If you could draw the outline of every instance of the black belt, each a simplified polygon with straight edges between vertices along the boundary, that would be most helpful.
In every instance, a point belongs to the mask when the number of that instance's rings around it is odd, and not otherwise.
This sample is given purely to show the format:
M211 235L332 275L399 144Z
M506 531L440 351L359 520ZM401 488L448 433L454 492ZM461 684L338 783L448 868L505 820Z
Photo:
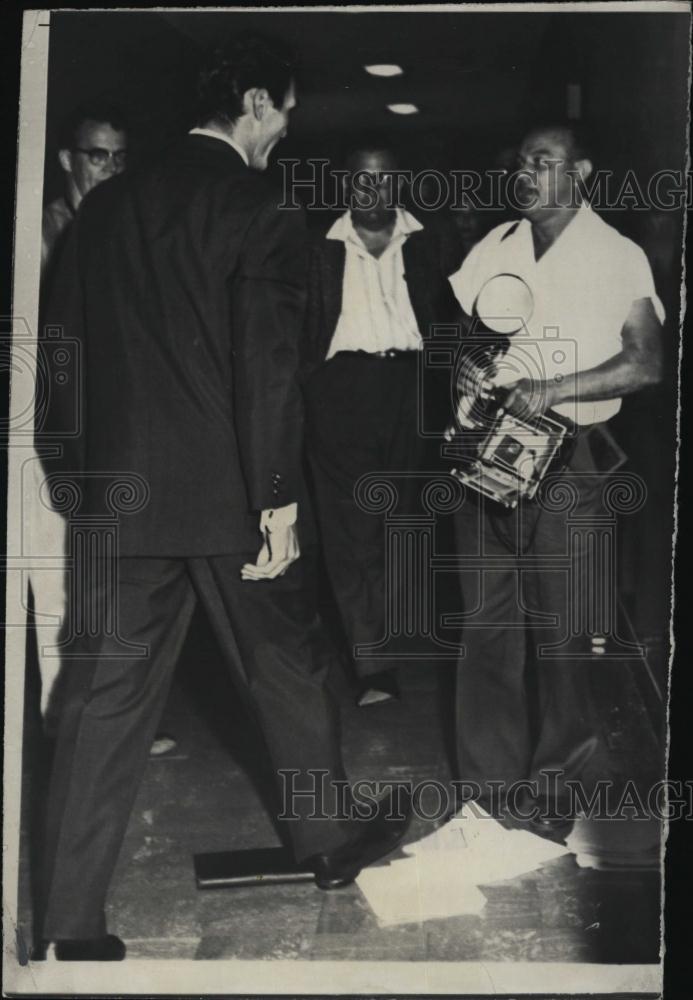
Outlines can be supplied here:
M366 360L398 360L416 358L420 353L418 350L412 349L403 350L391 348L383 351L371 352L360 350L350 350L338 351L331 360L341 357L357 357Z

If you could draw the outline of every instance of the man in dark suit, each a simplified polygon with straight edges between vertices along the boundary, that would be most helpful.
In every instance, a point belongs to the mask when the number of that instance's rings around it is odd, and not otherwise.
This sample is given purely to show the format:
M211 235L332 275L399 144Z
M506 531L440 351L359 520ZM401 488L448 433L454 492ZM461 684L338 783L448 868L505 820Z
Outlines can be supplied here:
M280 45L265 39L242 37L218 49L200 76L200 125L160 161L104 184L86 198L69 239L47 318L81 343L84 362L82 432L65 446L65 462L81 494L81 513L99 515L105 478L112 477L110 499L120 476L139 493L122 519L117 563L86 574L71 622L75 629L87 606L102 616L102 627L84 630L73 650L67 703L61 720L48 805L42 877L43 942L55 942L58 960L123 958L124 942L106 932L103 905L177 657L198 599L202 603L245 700L260 725L279 784L281 770L299 771L298 787L306 787L308 769L325 770L327 793L315 810L336 817L329 782L344 780L336 712L325 683L331 657L309 591L308 568L299 555L296 519L301 490L302 406L297 378L299 338L304 308L304 224L302 212L277 210L280 197L261 175L273 147L286 132L294 97L292 61ZM299 818L287 826L296 858L313 866L318 886L331 889L354 879L360 867L393 848L407 825L402 815L387 822L382 809L369 824L331 818L308 820L314 804L288 803ZM107 603L116 570L117 605ZM127 656L123 642L145 647ZM116 613L117 629L106 627Z
M308 449L316 490L318 514L327 568L349 645L376 644L385 636L385 557L383 521L360 509L354 497L354 486L364 473L420 470L423 458L419 424L418 359L423 340L435 324L456 322L459 310L447 278L459 265L436 230L423 225L400 205L393 173L398 167L391 149L369 142L354 150L347 159L349 208L314 246L310 267L306 346L307 352ZM396 677L376 658L354 657L355 671L365 681L357 704L374 704L397 696Z

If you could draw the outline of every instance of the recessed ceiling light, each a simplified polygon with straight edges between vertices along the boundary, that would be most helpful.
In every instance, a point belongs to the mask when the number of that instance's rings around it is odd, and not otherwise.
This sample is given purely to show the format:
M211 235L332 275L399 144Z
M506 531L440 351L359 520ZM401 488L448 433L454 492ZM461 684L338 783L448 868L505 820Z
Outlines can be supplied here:
M419 110L417 106L413 104L403 103L387 104L387 108L390 112L401 115L409 115L419 113Z
M371 75L381 77L392 77L402 75L404 71L401 66L394 64L371 64L364 66L365 71Z

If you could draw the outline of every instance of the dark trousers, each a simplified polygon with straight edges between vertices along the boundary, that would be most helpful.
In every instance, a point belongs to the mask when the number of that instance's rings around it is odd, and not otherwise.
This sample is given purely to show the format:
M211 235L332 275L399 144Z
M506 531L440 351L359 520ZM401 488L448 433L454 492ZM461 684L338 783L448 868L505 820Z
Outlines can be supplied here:
M105 933L104 906L109 884L178 658L197 600L202 602L238 689L262 729L273 768L299 770L294 787L312 787L305 773L309 768L327 770L329 779L344 780L337 713L325 684L332 651L326 646L306 577L310 570L302 557L275 581L242 582L239 568L255 555L181 559L122 558L118 563L119 637L148 648L148 656L126 658L104 634L83 637L78 652L88 658L68 661L68 691L59 731L47 808L41 891L45 940L94 937ZM337 820L307 819L315 804L307 799L297 804L299 819L286 822L297 860L341 845L348 837L346 824ZM102 583L92 584L88 599L105 603Z
M469 491L464 503L455 516L455 531L458 554L481 558L481 566L460 571L463 606L462 639L465 654L459 660L457 683L457 746L460 778L480 785L485 796L491 796L491 781L505 783L494 799L503 805L508 785L521 780L537 782L538 792L555 787L545 774L552 769L564 772L563 777L577 778L572 768L587 740L594 736L589 667L590 648L581 637L571 637L570 620L572 598L569 570L555 565L555 558L567 555L567 512L548 509L535 499L510 512L495 502ZM590 516L601 511L602 477L597 474L584 438L579 437L574 456L563 476L575 486L578 501L570 516ZM577 546L571 553L578 586L589 587L585 547ZM560 644L560 656L539 646ZM561 799L561 778L555 786ZM528 569L527 557L534 562Z
M317 512L327 571L351 652L359 644L376 644L385 637L385 548L384 515L364 511L355 500L354 488L361 476L370 473L404 472L420 467L421 450L417 427L417 351L393 358L370 357L359 352L338 353L314 372L307 385L308 449L317 503ZM359 676L369 676L388 667L388 661L356 656L353 663ZM399 495L398 510L410 502L408 496ZM397 485L400 493L408 487L402 479Z

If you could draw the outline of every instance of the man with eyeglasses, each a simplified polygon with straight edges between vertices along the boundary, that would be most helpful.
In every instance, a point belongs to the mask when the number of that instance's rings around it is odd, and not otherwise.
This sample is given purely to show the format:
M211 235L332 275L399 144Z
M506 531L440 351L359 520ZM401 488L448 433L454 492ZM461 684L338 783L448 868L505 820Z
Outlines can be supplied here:
M43 305L47 300L61 247L85 195L97 185L124 170L127 153L127 130L123 114L116 106L97 102L76 108L62 123L58 139L58 159L63 172L64 193L44 207L42 223L41 274L40 298ZM61 658L50 651L58 645L59 621L64 613L65 597L61 574L37 568L31 571L30 578L34 611L37 617L37 652L41 682L41 709L46 735L52 735L57 724L62 686L58 680ZM36 460L33 466L35 473L34 491L29 502L33 503L31 519L32 551L39 557L52 555L57 559L64 557L64 526L60 516L38 499L44 477Z
M60 247L83 199L93 188L124 170L127 162L128 138L125 117L119 108L104 102L80 106L63 122L60 134L58 159L64 173L65 193L44 208L42 223L41 298L45 302L49 293L52 275ZM60 661L57 656L42 656L42 647L56 645L58 626L44 624L40 626L43 638L39 645L39 660L42 686L41 703L47 735L51 735L57 723L56 715L59 710L59 697L54 696ZM61 586L59 595L55 593L57 574L35 571L32 575L32 588L35 608L41 622L62 616L64 600ZM56 532L55 513L40 505L34 520L36 529L41 533L41 554L45 555L63 533ZM158 733L152 744L151 756L160 756L176 748L176 739L168 733Z
M569 447L532 500L521 500L514 511L470 490L454 520L458 552L472 560L483 556L485 566L462 568L460 576L464 610L462 618L464 652L458 667L457 740L460 776L473 785L486 808L499 817L524 824L543 836L562 841L570 831L574 813L568 781L584 776L588 760L600 749L599 729L590 691L590 664L606 653L610 636L584 636L580 615L598 619L595 559L611 557L592 553L590 535L577 535L570 543L570 574L560 563L568 547L568 517L587 523L610 515L605 485L608 475L623 460L604 425L621 410L621 398L662 380L662 325L664 313L645 253L592 210L583 192L593 167L588 136L571 122L535 127L521 141L512 188L517 218L496 227L473 248L451 282L468 324L477 314L482 290L497 276L517 275L531 292L531 302L499 300L487 317L516 316L521 323L490 377L504 394L503 407L523 421L549 411L570 422ZM608 593L600 599L615 603L615 595Z
M127 128L123 113L114 105L94 103L82 106L73 112L62 125L58 158L64 174L65 194L53 201L44 209L42 222L41 299L45 302L50 289L52 275L61 245L83 199L92 189L125 169L128 151ZM57 724L60 694L56 692L60 661L56 656L44 656L42 650L57 644L58 625L44 623L63 616L64 597L58 574L36 570L31 577L34 606L40 620L41 640L38 644L41 679L41 705L47 735L51 735ZM33 520L34 528L40 537L40 555L46 555L62 537L54 512L39 504ZM176 748L176 739L168 733L158 733L152 744L151 756L160 756Z
M97 103L82 106L70 115L63 125L59 139L58 159L64 174L65 193L46 206L43 213L41 271L44 282L47 269L54 258L56 249L67 228L73 220L84 196L97 185L124 170L127 156L127 132L124 117L117 107Z

